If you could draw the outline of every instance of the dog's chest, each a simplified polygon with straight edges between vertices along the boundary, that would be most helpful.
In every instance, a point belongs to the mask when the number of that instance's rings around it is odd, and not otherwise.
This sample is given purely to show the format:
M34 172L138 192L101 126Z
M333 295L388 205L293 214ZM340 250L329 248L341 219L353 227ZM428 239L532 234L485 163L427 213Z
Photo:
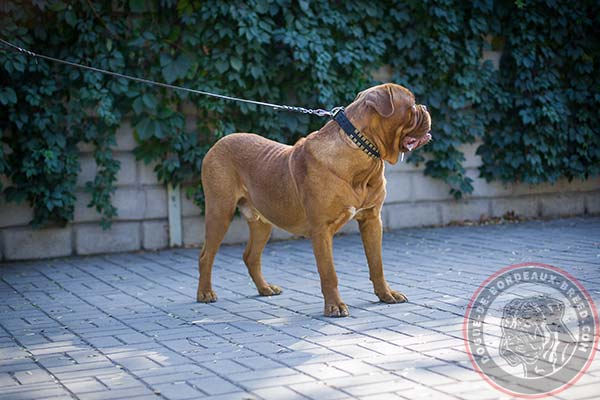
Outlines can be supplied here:
M368 209L378 205L382 202L385 197L385 190L386 180L383 171L377 171L367 178L360 181L355 181L352 187L353 196L353 201L349 204L354 212L353 217L357 214L366 209Z

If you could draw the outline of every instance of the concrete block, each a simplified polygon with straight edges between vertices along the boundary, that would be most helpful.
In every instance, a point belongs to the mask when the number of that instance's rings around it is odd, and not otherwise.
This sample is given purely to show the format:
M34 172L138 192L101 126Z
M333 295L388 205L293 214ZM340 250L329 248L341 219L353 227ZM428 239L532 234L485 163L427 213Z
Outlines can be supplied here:
M594 191L596 192L592 192L586 193L585 200L585 204L587 213L592 214L600 214L600 191Z
M142 223L143 239L143 248L149 250L153 250L160 249L168 247L169 243L168 221L164 220L162 221L145 221Z
M131 151L136 148L137 144L133 135L133 128L132 128L129 120L124 120L121 124L116 130L115 135L116 145L111 146L111 150L124 151ZM92 143L84 142L80 142L76 144L78 149L81 153L90 153L94 151L95 147Z
M33 219L33 211L29 205L25 202L19 204L5 201L4 197L0 197L0 228L12 226L26 225Z
M491 216L500 217L511 211L515 213L516 215L530 218L539 216L541 211L540 206L539 197L535 195L530 196L514 197L491 199Z
M167 191L165 187L153 187L151 188L145 188L145 210L144 217L145 219L154 218L168 218L168 200Z
M482 62L488 61L488 60L492 62L492 65L494 70L498 70L499 68L500 60L503 53L502 51L483 50L482 55Z
M138 222L114 222L110 230L104 230L97 224L75 226L76 253L82 255L131 251L140 249L140 227Z
M118 220L138 220L143 219L146 213L146 200L145 191L133 188L118 188L112 196L113 205L118 209Z
M386 64L381 66L377 69L372 71L371 73L371 77L375 80L383 83L390 82L392 79L393 71L392 67L388 64Z
M441 224L441 216L438 203L430 202L412 202L408 203L384 204L382 211L382 218L384 229L395 229L409 227L436 225Z
M185 193L186 193L186 187L182 187L181 203L182 207L181 209L182 215L187 217L192 216L201 216L201 209L194 203L192 199L188 198Z
M111 148L121 151L130 151L134 150L137 146L137 144L133 134L133 129L129 121L125 119L117 129L115 135L116 141L116 145Z
M271 240L276 240L274 241L281 240L287 240L295 238L296 237L292 234L284 230L277 227L273 227L273 230L271 236Z
M181 103L181 111L184 116L185 114L185 131L192 132L198 129L198 107L190 101L186 101Z
M117 185L120 186L128 185L132 185L137 183L137 170L135 156L131 153L117 153L113 155L120 163L120 167L119 171L117 175Z
M469 200L453 201L440 203L440 207L442 216L442 224L446 224L454 221L475 220L479 220L482 215L486 217L490 215L490 202L486 199L471 199Z
M483 164L480 156L476 154L478 147L482 144L481 141L475 141L477 142L464 144L459 147L460 151L462 151L464 155L465 159L462 163L464 168L476 168Z
M90 153L94 151L95 147L93 143L85 142L78 142L77 145L77 147L80 153Z
M558 180L554 184L550 183L543 183L535 185L527 184L521 184L515 185L514 193L517 195L532 194L559 193L573 192L592 191L600 189L600 177L595 177L584 181L575 179L570 182L566 179L563 178Z
M138 220L152 218L166 218L166 191L161 188L143 189L119 187L112 196L112 204L118 209L118 215L114 220ZM101 217L94 208L87 207L92 196L87 192L80 191L77 194L77 198L75 206L74 219L75 222L92 222L99 221Z
M199 246L203 244L205 232L204 222L204 218L192 217L185 217L182 219L183 233L183 240L184 246ZM249 234L247 222L242 217L236 216L231 222L222 243L225 244L236 244L246 242Z
M195 104L190 101L183 101L181 104L181 111L184 115L189 116L197 116L198 114L198 108Z
M77 180L77 186L81 187L85 187L87 181L93 182L96 174L97 168L96 162L91 154L84 154L80 156L80 165L81 169L78 175Z
M71 255L72 251L71 230L71 225L64 228L48 228L36 230L28 227L20 228L12 228L9 230L3 230L2 233L4 245L4 256L6 260L16 260L35 259L66 256Z
M575 191L595 191L600 190L600 176L596 176L582 181L583 180L576 179L570 182L569 185L570 190Z
M422 162L417 165L413 163L408 162L411 157L411 153L405 153L405 158L403 162L400 161L400 157L397 163L393 165L385 162L385 170L386 174L389 172L411 172L420 171L422 172L425 168L425 162Z
M101 220L101 215L93 208L88 207L88 205L91 200L91 194L87 192L83 191L78 191L76 194L76 199L74 213L74 222L93 222Z
M137 179L136 164L133 154L127 153L117 153L112 156L121 163L117 178L116 186L132 185L135 184ZM93 182L97 172L97 165L92 154L83 154L80 158L81 171L79 173L77 180L77 185L80 187L85 187L87 181Z
M183 240L184 246L201 246L204 241L205 232L204 217L182 217L183 235ZM246 221L240 217L235 217L230 225L227 233L222 243L229 244L247 242L249 233ZM274 226L271 236L271 240L287 240L295 237L293 234Z
M385 203L396 203L411 200L413 194L412 185L413 176L417 174L407 172L403 173L399 172L386 174L386 194Z
M585 193L570 193L568 194L559 194L545 195L540 198L541 204L541 215L545 217L554 217L563 216L580 215L584 213L585 207Z
M247 241L249 236L249 232L248 225L245 219L236 215L233 219L224 238L223 243L230 244L242 243Z
M160 184L156 176L154 169L158 162L154 162L147 164L142 161L137 161L139 172L139 183L143 185L156 185Z
M408 172L423 171L425 167L425 162L431 157L424 153L425 161L417 165L408 162L413 153L406 153L404 162L399 161L394 166L386 162L386 172ZM459 150L463 152L465 156L465 160L463 163L464 168L475 168L481 166L481 158L475 154L477 149L482 143L478 140L473 143L459 146Z
M535 194L540 194L550 192L555 192L561 189L555 185L547 184L549 183L536 184L536 185L518 182L513 185L513 194L519 196Z
M468 198L489 197L500 197L511 196L513 192L513 187L509 184L505 184L495 181L488 182L483 178L479 178L479 171L476 169L470 168L472 169L467 169L465 175L473 180L472 184L473 186L473 192L467 196Z
M444 200L453 199L449 192L450 190L449 186L441 180L419 174L414 174L412 183L413 193L413 199L418 200Z
M197 130L197 123L198 117L194 115L185 115L185 130L189 132L193 132Z
M342 227L338 233L345 234L359 233L359 228L358 223L356 220L352 219Z
M202 217L182 217L182 226L183 242L184 246L199 246L203 245L205 232L204 220Z

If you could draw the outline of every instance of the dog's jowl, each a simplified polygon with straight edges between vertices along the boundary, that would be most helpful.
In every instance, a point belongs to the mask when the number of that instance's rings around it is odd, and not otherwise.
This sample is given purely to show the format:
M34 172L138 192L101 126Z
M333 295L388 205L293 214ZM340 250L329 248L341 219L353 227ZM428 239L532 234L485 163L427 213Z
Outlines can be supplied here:
M431 118L425 106L416 105L413 94L404 87L394 84L386 84L366 89L346 108L345 113L291 146L278 143L254 134L244 133L231 134L218 141L207 154L202 164L202 182L206 198L205 242L199 258L199 280L197 298L198 302L214 302L217 298L211 284L211 273L214 259L237 207L248 222L250 235L243 257L251 277L261 295L278 295L281 289L265 280L261 270L261 254L270 236L273 225L297 235L309 237L312 243L324 298L324 312L326 316L339 317L349 315L348 308L340 297L332 252L332 236L353 217L358 222L375 294L385 303L399 303L407 300L403 294L390 288L384 277L381 252L382 238L381 210L385 197L384 160L395 165L400 154L420 147L430 140Z

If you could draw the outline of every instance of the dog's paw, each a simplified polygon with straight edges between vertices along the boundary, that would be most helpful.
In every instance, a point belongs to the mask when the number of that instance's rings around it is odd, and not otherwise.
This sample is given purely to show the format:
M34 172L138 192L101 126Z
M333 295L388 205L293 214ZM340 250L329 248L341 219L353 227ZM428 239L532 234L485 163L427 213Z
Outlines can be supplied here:
M381 293L376 293L376 294L382 302L390 304L401 303L407 302L408 301L407 297L403 294L397 291L391 290L391 289Z
M217 301L217 297L216 293L212 290L208 290L204 291L198 291L197 294L197 302L208 303L216 302Z
M329 317L345 317L349 316L349 311L348 307L345 303L339 302L341 303L333 304L325 304L324 311L324 316Z
M282 290L277 286L275 285L269 284L266 286L258 289L259 294L262 296L268 296L277 295L281 294Z

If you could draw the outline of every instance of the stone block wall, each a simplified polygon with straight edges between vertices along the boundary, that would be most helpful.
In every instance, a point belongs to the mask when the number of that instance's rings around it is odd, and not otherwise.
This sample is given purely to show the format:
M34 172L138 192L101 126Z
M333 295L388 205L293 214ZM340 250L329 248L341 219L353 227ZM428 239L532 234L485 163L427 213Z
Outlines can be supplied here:
M78 179L77 199L74 214L74 221L64 227L56 226L35 230L28 225L33 215L32 210L25 204L6 203L0 199L0 260L33 259L74 255L85 255L140 250L153 250L167 247L169 242L166 188L158 182L153 171L153 165L146 165L140 161L136 161L132 151L136 146L130 124L124 124L117 132L114 156L121 164L116 185L117 189L113 197L113 203L118 210L118 216L114 219L111 230L103 230L99 224L100 216L95 210L87 207L91 196L84 189L86 182L95 178L96 164L90 146L80 146L81 170Z
M478 168L481 164L481 159L475 153L479 143L462 146L466 159L464 163L467 175L473 179L474 192L464 199L457 201L453 199L446 184L439 180L423 175L423 165L398 164L394 166L386 165L387 195L382 217L386 227L392 229L404 227L447 224L456 221L477 220L481 217L499 217L510 211L527 218L538 217L555 217L590 214L597 214L600 208L600 177L595 177L585 181L561 179L554 184L545 184L534 185L519 183L504 184L499 182L487 182L479 176Z
M157 181L152 166L136 161L132 152L135 145L130 125L126 124L118 131L115 156L122 164L113 201L119 212L110 230L103 230L99 224L100 217L95 211L86 207L90 196L82 189L86 181L94 178L95 164L90 148L81 146L81 169L74 221L63 227L51 227L35 230L28 226L33 212L25 205L4 204L0 199L0 260L17 260L130 251L163 249L169 246L168 198L166 188ZM510 211L525 217L554 217L600 213L600 176L584 181L571 181L561 180L555 184L540 185L489 183L478 177L478 167L482 161L475 154L478 143L463 146L465 152L467 173L473 180L474 192L465 199L458 201L453 199L446 184L438 180L423 175L423 167L405 163L386 165L387 195L382 214L385 229L447 224L454 221L477 220L481 217L499 217ZM204 220L199 210L182 192L181 201L181 224L182 246L200 246L204 239ZM248 230L245 221L235 217L225 238L224 243L239 243L247 240ZM271 240L290 239L292 235L275 228ZM358 231L357 223L353 221L341 230L345 233Z

